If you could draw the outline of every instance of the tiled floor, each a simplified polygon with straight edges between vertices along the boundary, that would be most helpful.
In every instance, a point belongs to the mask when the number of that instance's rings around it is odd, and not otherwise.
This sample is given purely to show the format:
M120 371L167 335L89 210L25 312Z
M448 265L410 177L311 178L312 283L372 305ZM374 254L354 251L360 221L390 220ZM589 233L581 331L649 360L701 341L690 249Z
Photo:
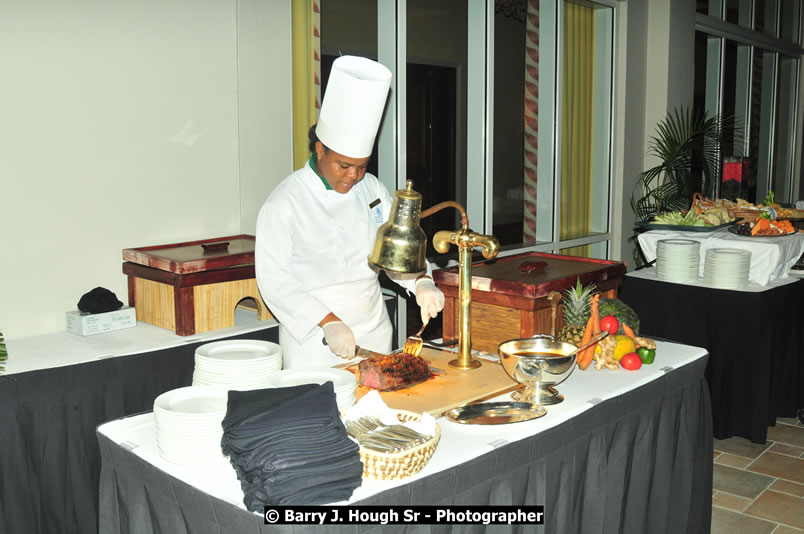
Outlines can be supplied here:
M724 440L714 440L714 452L712 534L804 534L804 425L796 418L777 420L777 425L768 429L768 443L760 445L743 438L735 437Z

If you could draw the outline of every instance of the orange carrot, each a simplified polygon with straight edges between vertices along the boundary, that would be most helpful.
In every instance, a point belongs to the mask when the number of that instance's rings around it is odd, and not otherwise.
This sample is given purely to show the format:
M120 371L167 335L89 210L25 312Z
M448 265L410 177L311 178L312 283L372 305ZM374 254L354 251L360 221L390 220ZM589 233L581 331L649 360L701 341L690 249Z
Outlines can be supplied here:
M601 332L600 321L599 307L600 293L591 296L591 303L590 307L591 313L590 317L593 321L592 328L592 335L595 336Z
M593 336L600 333L599 299L600 295L596 294L591 297L591 314L586 326L582 340L581 345L588 343ZM595 344L581 351L577 357L578 366L581 370L585 370L589 366L593 360L594 356Z
M623 323L622 325L623 329L625 335L635 340L636 336L636 335L632 328L630 328L627 324Z

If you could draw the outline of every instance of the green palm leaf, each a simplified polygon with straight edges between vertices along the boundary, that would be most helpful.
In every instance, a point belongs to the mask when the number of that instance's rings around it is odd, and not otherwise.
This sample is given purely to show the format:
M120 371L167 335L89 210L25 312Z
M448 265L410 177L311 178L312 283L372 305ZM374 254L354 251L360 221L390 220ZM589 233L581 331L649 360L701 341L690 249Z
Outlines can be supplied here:
M657 165L641 173L634 186L630 203L638 221L645 221L658 214L667 211L676 211L689 208L694 194L698 192L707 197L714 197L720 180L720 158L726 143L734 143L737 134L736 122L731 115L710 116L705 112L696 112L689 108L676 108L656 125L656 134L649 140L648 153L660 160ZM636 250L634 257L638 265L642 264L640 252Z

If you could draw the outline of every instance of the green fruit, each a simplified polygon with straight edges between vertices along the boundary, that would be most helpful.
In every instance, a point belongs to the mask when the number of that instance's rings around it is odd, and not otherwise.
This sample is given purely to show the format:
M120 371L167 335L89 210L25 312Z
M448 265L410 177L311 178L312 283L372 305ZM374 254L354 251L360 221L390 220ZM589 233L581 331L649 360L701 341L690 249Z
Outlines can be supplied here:
M632 308L620 300L616 299L605 298L600 300L599 305L599 312L601 317L609 315L614 315L617 319L620 326L617 333L624 334L623 323L627 324L634 332L637 336L639 334L640 322L638 317Z
M641 359L643 364L653 364L655 357L655 349L650 349L646 347L639 347L636 352Z

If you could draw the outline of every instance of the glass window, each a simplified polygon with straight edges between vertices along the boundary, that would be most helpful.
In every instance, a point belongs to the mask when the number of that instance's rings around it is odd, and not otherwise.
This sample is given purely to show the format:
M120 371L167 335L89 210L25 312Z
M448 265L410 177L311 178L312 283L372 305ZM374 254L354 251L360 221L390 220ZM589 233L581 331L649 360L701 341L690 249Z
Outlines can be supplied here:
M798 199L792 197L794 184L793 167L795 146L795 133L796 81L798 77L799 60L788 57L782 57L780 61L778 82L777 86L775 132L774 156L772 164L774 181L771 188L775 193L777 202L784 203L791 203Z
M725 0L726 8L726 12L725 21L735 24L740 24L740 16L745 10L741 8L742 0Z
M338 54L359 54L381 59L390 66L401 55L403 64L394 64L396 91L389 107L393 128L383 129L382 148L390 137L395 136L397 185L410 178L423 197L423 209L447 200L455 200L467 208L473 230L494 234L507 249L533 245L549 252L579 246L573 253L605 257L608 250L609 193L611 174L611 118L614 8L582 0L547 2L468 2L464 0L401 0L392 7L377 0L341 0L321 3L322 77ZM439 230L459 228L458 211L446 209L422 220L422 227L429 237ZM493 41L483 39L487 28L493 28ZM427 255L440 256L431 249Z
M609 207L612 45L612 9L587 2L563 2L558 13L547 3L530 3L525 14L500 11L495 14L494 80L493 232L503 245L538 244L587 238L608 232ZM573 253L583 255L591 252L583 247ZM560 110L555 120L551 113L557 104ZM560 153L560 161L554 163L554 150ZM560 96L554 95L552 88L557 86Z
M423 210L446 200L455 200L466 208L466 165L467 97L467 7L463 0L441 1L435 4L429 0L408 0L406 10L407 15L406 114L406 151L407 179L414 180L414 189L422 194ZM430 239L438 230L453 230L460 227L459 213L454 209L445 209L421 220L421 226ZM437 255L432 246L432 240L428 239L428 257Z
M755 0L754 15L754 30L775 36L776 34L776 15L778 0Z
M696 0L696 11L699 13L718 18L721 18L722 2L725 0Z
M733 116L736 123L730 143L724 147L723 156L748 157L748 174L741 186L739 196L751 202L761 202L769 190L773 190L779 202L791 202L796 179L793 175L796 143L796 111L798 107L798 85L800 58L781 55L783 51L757 47L756 41L770 42L766 37L742 30L733 32L736 40L706 34L699 30L696 35L695 60L694 101L697 106L703 105L710 114L720 113ZM767 33L776 28L777 0L766 0L754 3L756 28ZM789 24L789 34L795 28L796 39L800 22L798 16L799 0L788 4L780 0L781 11L795 16L796 24Z
M749 159L749 179L747 200L754 202L763 199L769 187L768 165L767 163L771 140L770 133L770 124L772 105L771 101L773 72L773 54L755 47L752 62L752 82L749 131L748 155Z
M799 43L799 35L801 24L801 0L778 0L781 2L780 6L779 37L784 40L791 41L797 44Z
M608 223L608 193L610 158L609 141L611 80L610 76L611 38L609 10L598 10L592 5L567 2L565 6L563 55L562 62L560 176L560 240L568 240L587 236L597 232L606 232Z
M518 17L515 12L497 11L494 17L494 147L493 170L494 180L493 203L493 233L503 246L528 242L536 242L536 197L538 152L539 86L539 19L530 6L530 17ZM551 227L547 235L553 235ZM526 209L528 215L527 224L525 215Z

